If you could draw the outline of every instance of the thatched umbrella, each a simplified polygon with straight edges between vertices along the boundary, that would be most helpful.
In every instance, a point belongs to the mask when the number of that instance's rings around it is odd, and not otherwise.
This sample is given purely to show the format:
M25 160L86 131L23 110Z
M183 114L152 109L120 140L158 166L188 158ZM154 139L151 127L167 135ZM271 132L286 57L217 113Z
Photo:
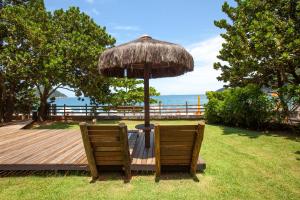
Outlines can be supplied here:
M101 74L108 77L117 77L140 78L144 78L144 95L145 133L145 143L146 147L150 147L150 127L149 104L149 78L170 77L178 76L193 70L194 66L194 62L192 56L182 47L176 44L153 39L149 36L145 35L133 41L105 50L100 57L98 66Z

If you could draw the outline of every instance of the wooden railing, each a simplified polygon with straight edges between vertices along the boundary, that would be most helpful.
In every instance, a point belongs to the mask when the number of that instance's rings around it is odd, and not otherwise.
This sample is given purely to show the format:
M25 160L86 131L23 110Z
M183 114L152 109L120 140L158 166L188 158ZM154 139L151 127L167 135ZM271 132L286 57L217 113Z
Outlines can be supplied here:
M144 116L144 110L143 106L103 106L85 105L81 106L69 105L59 105L51 104L49 111L49 115L52 116ZM185 103L187 104L168 105L160 104L150 105L150 116L173 116L175 115L190 116L204 115L204 107L196 105Z

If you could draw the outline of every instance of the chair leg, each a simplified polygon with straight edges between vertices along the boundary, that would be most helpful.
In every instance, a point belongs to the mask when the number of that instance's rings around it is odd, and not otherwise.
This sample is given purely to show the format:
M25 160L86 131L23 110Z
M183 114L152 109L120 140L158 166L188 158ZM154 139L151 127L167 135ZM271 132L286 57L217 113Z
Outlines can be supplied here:
M157 173L156 171L155 176L155 182L159 182L160 180L160 173Z
M95 183L98 178L99 177L92 177L92 178L90 182L91 183Z
M195 182L199 182L199 180L196 174L196 172L192 172L191 170L190 174L191 176Z
M124 170L125 174L125 178L124 182L127 183L129 183L131 179L131 169L129 167L125 167Z

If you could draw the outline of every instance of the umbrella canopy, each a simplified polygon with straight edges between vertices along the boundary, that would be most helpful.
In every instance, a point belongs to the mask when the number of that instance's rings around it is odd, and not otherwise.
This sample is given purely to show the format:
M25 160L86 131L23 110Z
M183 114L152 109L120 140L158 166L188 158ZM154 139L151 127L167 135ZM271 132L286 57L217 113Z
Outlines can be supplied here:
M100 57L98 66L101 74L110 77L124 77L124 72L126 68L128 78L144 78L144 67L149 65L150 74L150 78L169 77L178 76L183 74L186 72L193 71L194 65L193 57L182 47L179 45L154 39L147 35L141 37L136 40L108 49L103 52Z
M100 55L98 67L101 74L108 77L117 77L140 78L144 78L144 99L145 123L143 128L145 132L145 145L148 149L150 146L150 132L151 128L150 124L149 101L149 78L170 77L177 76L193 70L194 66L193 57L182 47L176 44L153 39L149 36L145 35L131 42L120 45L106 50Z

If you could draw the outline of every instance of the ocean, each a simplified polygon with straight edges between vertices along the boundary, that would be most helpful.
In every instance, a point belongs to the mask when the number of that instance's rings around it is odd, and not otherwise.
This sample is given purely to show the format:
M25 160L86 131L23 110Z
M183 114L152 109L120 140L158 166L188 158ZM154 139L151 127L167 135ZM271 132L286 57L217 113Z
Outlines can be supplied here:
M198 95L164 95L151 97L155 99L156 99L162 103L163 105L178 104L185 104L186 102L190 105L194 105L198 104L198 96L200 96L200 104L202 105L207 103L208 101L206 95L202 94ZM90 103L90 99L87 97L83 98L82 100L78 100L78 98L76 97L68 97L66 98L56 98L56 100L54 103L58 105L63 105L65 104L71 106L78 106L87 104L88 106ZM144 105L142 104L141 104L139 105Z

